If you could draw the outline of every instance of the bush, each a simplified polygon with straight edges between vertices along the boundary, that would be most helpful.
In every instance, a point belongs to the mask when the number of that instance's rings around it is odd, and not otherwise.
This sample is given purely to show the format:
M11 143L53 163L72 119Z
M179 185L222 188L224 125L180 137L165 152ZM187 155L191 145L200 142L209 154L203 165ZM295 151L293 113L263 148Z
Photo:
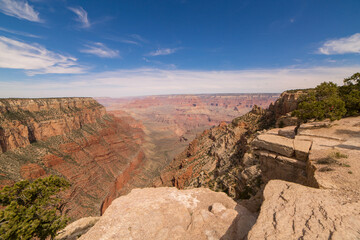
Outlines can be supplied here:
M58 231L66 226L68 219L66 216L62 216L62 211L63 203L57 198L56 194L70 186L69 182L62 178L55 176L49 176L49 177L38 179L33 182L25 181L16 182L13 186L5 186L0 192L0 204L4 207L0 212L0 239L30 239L35 238L43 240L49 237L53 239Z
M346 104L347 114L349 116L358 115L360 112L360 73L356 73L351 76L351 77L344 79L344 85L340 87L339 88L339 92L341 97L345 103Z
M346 113L345 102L341 98L339 94L339 90L337 85L331 82L323 82L314 89L316 90L309 92L301 98L297 109L292 114L296 116L301 120L306 121L310 119L322 120L329 117L332 121L342 118Z

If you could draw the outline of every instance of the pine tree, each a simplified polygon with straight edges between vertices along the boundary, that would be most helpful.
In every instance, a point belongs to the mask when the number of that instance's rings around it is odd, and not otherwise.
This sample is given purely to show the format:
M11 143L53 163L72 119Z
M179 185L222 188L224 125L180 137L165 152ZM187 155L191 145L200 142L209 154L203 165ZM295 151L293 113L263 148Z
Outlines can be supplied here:
M4 207L0 212L0 239L28 239L37 238L42 240L48 237L54 238L57 231L65 227L68 221L67 217L62 215L59 211L62 204L61 200L56 195L61 191L69 187L71 185L64 179L53 175L48 177L38 179L33 182L27 180L18 182L11 186L5 186L0 192L0 204Z

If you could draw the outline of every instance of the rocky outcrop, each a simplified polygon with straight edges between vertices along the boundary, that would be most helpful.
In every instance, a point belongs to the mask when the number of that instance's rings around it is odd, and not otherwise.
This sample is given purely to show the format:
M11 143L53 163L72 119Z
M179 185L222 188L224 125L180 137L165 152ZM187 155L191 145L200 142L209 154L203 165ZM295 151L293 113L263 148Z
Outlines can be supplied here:
M214 190L223 191L235 199L241 198L245 195L250 185L255 188L260 186L258 171L257 167L249 168L255 164L248 161L246 166L242 161L244 154L248 148L248 143L252 138L252 134L261 128L260 123L266 112L262 109L255 106L251 112L233 120L231 124L222 123L218 126L205 131L193 141L190 143L188 148L174 159L167 168L162 171L159 178L154 181L154 186L175 186L181 189L191 187L208 187ZM250 178L249 172L254 173ZM237 180L242 179L241 182Z
M104 239L172 239L245 239L247 233L255 222L256 217L245 208L237 204L230 198L223 193L217 193L210 190L201 188L188 190L178 190L175 188L147 188L143 189L135 189L129 194L116 199L112 203L97 223L84 235L79 239Z
M267 239L328 239L338 239L347 240L360 238L360 202L353 199L346 199L338 192L331 190L324 190L311 188L296 184L279 180L272 180L266 186L264 192L264 201L261 207L260 214L254 226L248 234L248 240Z
M35 141L43 141L53 136L62 135L77 129L86 124L93 123L98 119L105 115L105 109L92 98L55 98L51 99L0 99L0 143L2 152L15 149L19 147L24 147Z
M360 191L357 184L360 179L360 117L345 118L338 121L309 122L305 124L289 126L282 128L273 128L278 119L284 119L279 116L275 118L277 112L273 107L266 111L256 108L250 113L234 120L231 124L222 123L218 126L206 131L191 142L188 148L169 165L154 182L154 186L171 185L180 188L187 188L203 186L225 192L239 203L252 211L258 211L262 202L260 214L256 224L248 235L248 239L359 239L360 225L359 213ZM284 111L277 111L290 115L289 111L294 110L295 105L275 104L284 107Z
M74 240L78 239L81 235L85 234L90 228L94 226L97 221L101 218L99 217L86 217L78 220L70 224L65 228L59 232L55 239L58 240Z
M24 179L33 179L51 174L55 174L64 177L71 182L71 188L64 194L63 199L67 203L65 210L73 220L86 216L95 216L101 214L101 208L105 209L120 193L133 176L133 172L147 160L142 146L145 141L142 125L128 115L116 117L107 114L104 107L91 98L61 98L57 99L6 99L0 100L1 147L6 151L0 154L0 186Z

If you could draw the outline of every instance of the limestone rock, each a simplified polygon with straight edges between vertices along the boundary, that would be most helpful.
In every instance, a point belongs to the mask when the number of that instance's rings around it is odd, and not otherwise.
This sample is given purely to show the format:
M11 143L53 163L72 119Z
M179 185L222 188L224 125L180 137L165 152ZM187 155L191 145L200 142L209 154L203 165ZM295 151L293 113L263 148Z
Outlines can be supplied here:
M288 138L295 138L295 130L296 126L287 126L289 127L285 127L278 130L278 135Z
M128 195L117 198L113 202L93 228L80 238L83 240L104 239L184 239L244 239L256 219L247 209L237 204L230 198L223 193L214 192L208 189L201 188L188 190L178 190L175 188L147 188L143 189L135 189Z
M260 166L262 178L264 182L266 182L272 179L280 179L300 183L302 184L306 182L306 171L305 173L306 166L305 162L272 153L265 150L257 150L255 153L258 157L260 161Z
M267 239L331 239L360 239L360 201L351 201L343 199L341 195L334 191L316 189L278 180L272 180L266 186L264 192L264 199L259 216L256 223L248 234L248 240Z
M65 229L61 230L56 238L56 240L75 240L79 237L87 232L90 228L94 226L96 222L101 218L99 217L86 217L78 220L68 225Z
M295 139L294 142L295 155L296 159L303 161L307 161L309 154L310 149L312 144L312 141L310 140L305 140Z
M253 146L263 149L286 156L287 157L291 157L294 155L293 140L291 139L280 136L273 135L267 134L262 134L257 137L253 142Z

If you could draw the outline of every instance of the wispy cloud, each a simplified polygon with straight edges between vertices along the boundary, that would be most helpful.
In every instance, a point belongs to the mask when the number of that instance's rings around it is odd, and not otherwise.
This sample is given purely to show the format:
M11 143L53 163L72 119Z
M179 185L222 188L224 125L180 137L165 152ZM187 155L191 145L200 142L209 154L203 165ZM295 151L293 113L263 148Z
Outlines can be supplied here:
M340 54L355 53L360 53L360 33L357 33L349 37L347 37L336 39L329 40L324 43L318 50L318 53L328 55Z
M26 74L32 76L30 75L53 73L71 73L75 74L80 73L84 73L85 69L77 64L77 59L73 57L61 55L48 50L42 46L38 44L30 44L23 42L15 40L2 36L0 36L0 68L21 69L26 70Z
M149 42L138 34L130 34L125 37L113 36L104 37L109 40L123 43L128 44L136 45L138 46L142 46L142 44L147 43Z
M13 34L27 37L36 38L43 38L40 36L24 32L12 30L1 27L0 26L0 31L1 31Z
M112 36L106 36L108 37L104 37L104 38L112 41L119 42L127 44L137 45L141 45L140 43L132 39L122 38L124 37Z
M153 56L168 55L175 53L178 49L179 48L164 48L162 49L158 49L147 54L149 56Z
M9 16L11 16L15 17L19 19L24 19L29 21L38 22L42 22L42 21L39 17L39 13L36 11L34 9L31 5L29 5L27 1L23 0L0 0L0 11Z
M30 83L19 82L1 81L0 95L4 97L38 97L61 96L90 96L99 97L104 96L117 97L147 95L170 94L222 93L244 93L281 92L288 89L311 88L324 81L332 81L340 84L344 78L350 76L359 69L360 65L350 67L324 67L302 68L257 69L249 70L227 71L201 71L179 70L167 70L154 68L126 69L108 72L75 76L71 78L60 77L54 81L33 81Z
M129 36L132 38L144 43L147 43L149 41L147 40L138 34L130 34Z
M69 7L68 9L75 13L77 16L76 20L80 23L82 28L87 28L91 27L91 24L88 18L88 14L83 8L79 6L80 7Z
M104 44L99 42L94 42L96 43L87 44L86 43L85 48L80 50L81 52L95 55L99 57L106 58L114 58L119 56L119 51L117 50L113 50L109 48Z

